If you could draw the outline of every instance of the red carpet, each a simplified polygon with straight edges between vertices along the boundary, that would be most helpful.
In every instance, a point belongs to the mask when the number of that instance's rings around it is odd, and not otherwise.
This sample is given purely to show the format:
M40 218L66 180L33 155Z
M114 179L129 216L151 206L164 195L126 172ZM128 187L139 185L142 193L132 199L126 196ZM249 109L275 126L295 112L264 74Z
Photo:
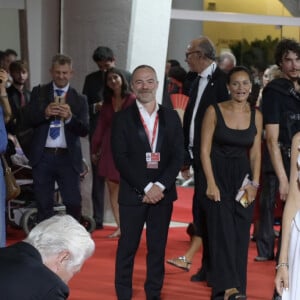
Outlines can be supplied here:
M178 198L174 203L173 213L172 217L172 221L188 223L192 221L192 201L194 190L194 188L190 187L177 187Z
M70 283L72 300L116 299L113 286L114 278L114 258L117 242L116 240L110 240L105 237L112 231L108 229L100 231L96 231L93 235L97 245L97 249L95 255L86 263L81 272L74 277ZM183 271L166 264L166 271L165 282L162 294L162 299L167 300L181 299L192 300L210 299L210 289L203 283L194 283L190 282L190 276L196 272L201 260L201 252L194 259L194 265L192 265L190 272ZM259 263L252 261L256 255L255 243L251 242L250 246L248 274L248 300L270 300L272 295L274 274L275 262L269 262ZM134 294L133 299L140 300L145 299L143 287L145 276L145 254L146 250L145 237L143 236L139 250L137 254L133 280ZM173 257L183 253L189 245L189 241L184 228L170 228L168 244L166 251L166 257Z
M74 300L97 300L101 299L110 300L116 299L114 288L114 265L117 240L108 239L107 235L111 233L113 228L106 227L103 230L95 231L92 235L96 243L96 251L92 258L87 261L80 272L70 282L71 295L69 299ZM210 289L203 283L191 283L190 276L195 273L200 265L201 257L201 252L199 252L194 259L190 272L183 271L166 264L166 273L164 287L162 293L162 299L167 300L181 299L190 300L210 300ZM272 295L274 276L275 262L266 262L258 263L253 260L257 254L256 251L255 243L251 242L249 247L248 270L248 287L247 291L249 300L270 300ZM143 288L145 277L145 256L146 250L145 235L143 234L141 244L137 254L134 272L133 283L134 293L133 300L145 300ZM170 228L167 248L166 251L166 258L169 258L184 254L189 245L189 238L185 232L185 227L181 228ZM193 188L178 188L179 198L175 203L174 208L173 220L187 223L191 221L191 208ZM8 244L23 239L26 235L20 230L8 229Z

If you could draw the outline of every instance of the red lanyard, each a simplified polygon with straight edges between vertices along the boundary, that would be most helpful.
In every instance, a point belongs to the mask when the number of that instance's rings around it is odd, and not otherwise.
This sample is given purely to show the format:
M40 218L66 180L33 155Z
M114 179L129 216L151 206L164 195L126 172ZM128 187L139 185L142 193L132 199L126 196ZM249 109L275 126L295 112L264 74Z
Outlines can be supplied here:
M145 124L144 118L143 118L141 113L140 112L140 116L142 123L147 135L151 148L153 151L153 147L156 136L158 125L159 117L158 119L158 114L156 114L156 116L153 130L152 135L152 139L150 142L150 133L146 123Z

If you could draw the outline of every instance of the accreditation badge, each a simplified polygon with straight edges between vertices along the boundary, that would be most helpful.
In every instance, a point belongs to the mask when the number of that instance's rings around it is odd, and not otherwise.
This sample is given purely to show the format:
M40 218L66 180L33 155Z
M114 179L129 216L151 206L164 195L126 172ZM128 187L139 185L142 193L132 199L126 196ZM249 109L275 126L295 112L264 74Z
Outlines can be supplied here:
M146 160L147 168L150 169L156 169L158 168L158 164L160 160L160 153L158 152L147 152L146 155Z

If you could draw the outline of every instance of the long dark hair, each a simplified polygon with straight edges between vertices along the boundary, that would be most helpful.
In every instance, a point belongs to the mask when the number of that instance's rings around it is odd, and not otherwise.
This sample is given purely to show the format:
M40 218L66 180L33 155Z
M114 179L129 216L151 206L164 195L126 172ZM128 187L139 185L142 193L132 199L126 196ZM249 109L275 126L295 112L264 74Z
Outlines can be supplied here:
M122 81L121 90L121 94L122 98L123 98L130 93L128 83L122 71L122 70L115 68L111 68L105 73L105 77L104 79L105 84L103 93L104 101L111 101L111 100L113 96L113 91L109 86L108 88L107 81L108 76L110 73L114 73L120 76Z

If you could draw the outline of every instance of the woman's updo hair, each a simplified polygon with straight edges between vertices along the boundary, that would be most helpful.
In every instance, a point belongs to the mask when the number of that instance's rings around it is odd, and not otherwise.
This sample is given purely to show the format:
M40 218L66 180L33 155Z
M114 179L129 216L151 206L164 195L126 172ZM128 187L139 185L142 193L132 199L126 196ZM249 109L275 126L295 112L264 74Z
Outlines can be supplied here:
M232 75L238 72L241 72L242 71L248 74L250 80L253 85L253 77L251 71L247 67L243 66L236 66L234 67L228 72L227 77L227 82L229 85Z

